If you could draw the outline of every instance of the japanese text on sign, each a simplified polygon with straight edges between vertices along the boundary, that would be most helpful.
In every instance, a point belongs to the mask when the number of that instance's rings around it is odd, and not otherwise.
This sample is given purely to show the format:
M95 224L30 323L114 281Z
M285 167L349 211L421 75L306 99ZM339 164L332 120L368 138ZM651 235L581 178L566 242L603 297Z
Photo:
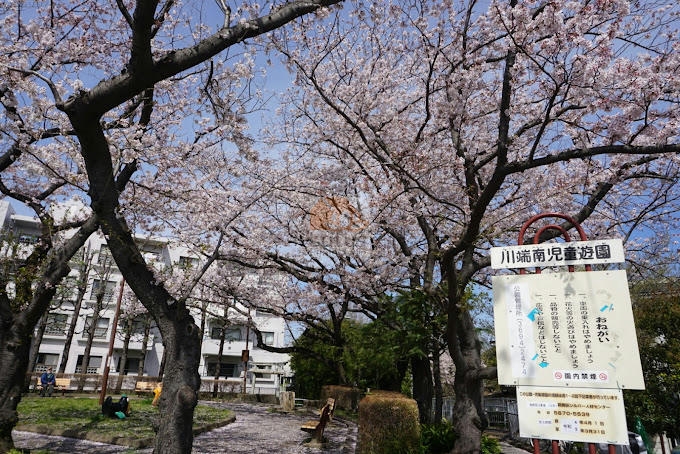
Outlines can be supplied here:
M545 243L533 245L526 245L491 248L491 264L493 269L512 268L544 267L589 264L625 262L622 242L617 239L609 240L585 241L562 243Z
M634 333L632 310L624 270L580 273L558 273L493 277L494 307L499 383L509 385L566 386L590 386L598 388L621 388L644 389L636 337L629 334Z
M521 386L517 388L518 404L518 412L520 427L520 437L573 441L620 444L627 445L628 441L622 393L619 389L560 388L548 387Z

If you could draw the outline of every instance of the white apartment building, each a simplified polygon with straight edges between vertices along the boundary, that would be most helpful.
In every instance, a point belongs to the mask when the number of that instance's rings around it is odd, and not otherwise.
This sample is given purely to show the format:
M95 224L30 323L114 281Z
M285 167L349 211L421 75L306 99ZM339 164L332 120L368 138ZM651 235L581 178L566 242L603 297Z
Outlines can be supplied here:
M102 374L107 360L113 328L113 322L121 294L123 278L112 259L103 235L95 232L82 249L89 252L72 260L72 271L64 283L65 291L58 292L46 320L33 372L41 372L51 367L57 372L63 359L68 328L74 315L74 307L78 297L76 289L81 270L87 261L86 287L63 373ZM249 312L241 306L232 307L225 312L224 305L197 301L192 310L197 326L204 326L201 358L199 372L203 380L202 391L211 391L214 385L220 345L223 344L220 372L219 391L241 392L244 385L248 393L277 394L285 385L292 374L289 367L289 355L269 352L260 348L251 327L255 326L262 333L263 343L278 347L284 347L286 327L283 319L258 311ZM160 333L138 302L139 314L135 317L125 317L129 298L123 299L110 362L110 380L117 375L137 376L143 363L142 376L155 377L159 375L164 350ZM159 269L185 268L199 265L199 259L186 248L167 238L138 238L140 249L148 262ZM9 202L0 200L0 232L28 248L36 241L40 231L38 219L17 214ZM268 278L254 274L239 277L266 290ZM88 339L89 327L96 320L88 364L83 367L83 360ZM125 364L121 361L127 343L127 352ZM244 351L248 351L248 363L244 362ZM37 328L34 340L40 339ZM126 343L126 331L131 332ZM101 300L98 306L97 295Z

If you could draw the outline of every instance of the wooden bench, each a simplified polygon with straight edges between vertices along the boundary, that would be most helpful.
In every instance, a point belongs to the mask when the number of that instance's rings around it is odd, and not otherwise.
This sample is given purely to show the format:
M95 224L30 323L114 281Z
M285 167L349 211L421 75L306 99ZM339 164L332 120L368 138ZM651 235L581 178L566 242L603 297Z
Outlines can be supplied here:
M135 392L138 394L150 392L153 392L155 388L156 388L158 384L157 382L143 381L138 381L135 386Z
M335 406L335 400L330 397L320 411L320 416L318 420L313 420L305 422L301 427L301 430L312 434L312 438L319 443L323 443L323 433L327 424L332 418Z
M62 392L62 396L64 396L66 391L70 389L71 378L55 378L55 382L54 389ZM41 378L37 376L36 390L40 391L42 388Z

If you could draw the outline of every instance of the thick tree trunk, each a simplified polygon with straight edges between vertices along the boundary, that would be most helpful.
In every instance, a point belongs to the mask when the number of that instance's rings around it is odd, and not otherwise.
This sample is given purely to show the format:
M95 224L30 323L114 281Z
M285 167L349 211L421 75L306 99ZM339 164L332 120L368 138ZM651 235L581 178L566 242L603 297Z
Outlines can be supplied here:
M11 318L6 319L3 315L1 319L0 334L0 369L2 373L0 377L0 453L5 453L14 447L11 433L18 421L17 407L21 399L21 393L24 383L28 362L31 339L31 330L26 327L17 327Z
M418 406L421 424L428 424L432 422L432 407L433 389L431 368L428 358L414 355L411 359L413 378L413 394Z
M481 435L488 423L482 407L482 392L483 388L481 352L481 344L478 338L471 315L462 301L464 297L464 287L460 288L456 286L455 274L449 274L449 292L448 315L446 336L449 350L455 366L455 374L454 385L455 401L453 411L453 427L458 436L452 454L478 454L481 449Z
M487 421L482 408L482 397L483 381L474 374L457 374L454 382L455 400L453 412L453 427L458 436L452 453L461 454L477 453L481 452L481 436L483 431L487 426Z
M187 310L183 309L181 314L173 320L164 320L159 323L163 336L165 347L166 369L163 381L163 389L159 405L160 421L154 449L154 453L158 454L191 453L193 440L193 433L192 429L194 409L198 400L198 390L200 386L200 377L198 373L198 368L200 361L200 330Z

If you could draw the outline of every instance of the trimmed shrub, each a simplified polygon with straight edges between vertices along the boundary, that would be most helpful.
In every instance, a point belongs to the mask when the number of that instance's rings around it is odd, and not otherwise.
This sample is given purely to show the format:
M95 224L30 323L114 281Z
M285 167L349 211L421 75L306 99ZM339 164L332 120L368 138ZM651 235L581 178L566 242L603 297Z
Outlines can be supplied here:
M415 400L406 397L400 393L383 391L373 391L359 402L359 439L357 453L362 454L411 454L420 452L420 429L418 408Z
M326 385L321 388L321 396L320 401L325 402L327 398L335 398L335 408L349 411L356 412L360 396L360 392L358 388L354 388L349 386L333 385Z

